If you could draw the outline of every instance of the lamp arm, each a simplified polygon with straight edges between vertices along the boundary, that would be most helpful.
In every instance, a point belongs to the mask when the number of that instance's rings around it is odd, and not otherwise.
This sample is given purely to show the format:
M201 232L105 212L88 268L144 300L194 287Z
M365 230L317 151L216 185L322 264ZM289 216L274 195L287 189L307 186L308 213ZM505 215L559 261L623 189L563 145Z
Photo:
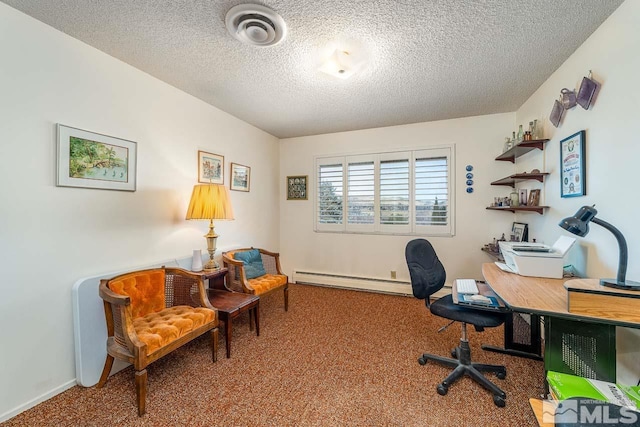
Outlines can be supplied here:
M598 218L596 216L590 221L603 227L611 232L616 238L618 242L619 246L619 262L617 276L617 282L624 284L625 282L627 266L628 255L627 244L625 239L621 232L615 227L609 223Z

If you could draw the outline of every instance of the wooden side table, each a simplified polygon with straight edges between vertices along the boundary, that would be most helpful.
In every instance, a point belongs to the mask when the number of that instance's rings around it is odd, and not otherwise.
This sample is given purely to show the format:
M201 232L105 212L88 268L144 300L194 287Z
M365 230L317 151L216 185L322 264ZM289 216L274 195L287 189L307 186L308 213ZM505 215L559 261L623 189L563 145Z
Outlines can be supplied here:
M209 300L212 306L218 309L219 319L225 323L226 343L226 350L227 358L229 358L232 338L232 325L233 319L245 312L249 312L251 325L255 324L256 333L259 337L259 296L232 291L226 287L225 278L228 272L228 268L222 268L218 270L206 270L200 273L204 279L208 279L209 285L207 292Z
M218 310L220 320L225 323L226 343L226 354L228 359L230 357L232 336L232 320L248 310L250 318L252 317L255 322L256 335L259 336L259 296L248 294L216 289L208 289L207 292L209 300L212 306Z

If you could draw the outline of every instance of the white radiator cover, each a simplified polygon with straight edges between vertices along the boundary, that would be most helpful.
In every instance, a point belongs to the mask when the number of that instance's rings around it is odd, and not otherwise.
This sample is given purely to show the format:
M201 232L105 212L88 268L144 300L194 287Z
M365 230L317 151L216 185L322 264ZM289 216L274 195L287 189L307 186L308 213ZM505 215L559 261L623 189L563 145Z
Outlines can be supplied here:
M329 273L312 272L304 270L293 270L293 283L327 286L362 290L386 293L409 296L412 296L412 290L410 282L399 280L374 278L368 277L344 275ZM452 292L449 285L445 285L445 287L433 295L434 298L439 298Z

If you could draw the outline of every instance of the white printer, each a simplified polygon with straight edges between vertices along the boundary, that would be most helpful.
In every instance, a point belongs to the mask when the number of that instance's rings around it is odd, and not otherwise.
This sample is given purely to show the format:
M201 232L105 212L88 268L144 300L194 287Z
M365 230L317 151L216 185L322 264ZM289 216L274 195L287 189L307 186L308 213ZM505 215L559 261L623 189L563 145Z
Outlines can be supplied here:
M499 246L507 267L515 273L525 276L555 278L562 278L566 255L577 239L567 236L560 236L551 247L539 243L517 242L508 242L500 241Z

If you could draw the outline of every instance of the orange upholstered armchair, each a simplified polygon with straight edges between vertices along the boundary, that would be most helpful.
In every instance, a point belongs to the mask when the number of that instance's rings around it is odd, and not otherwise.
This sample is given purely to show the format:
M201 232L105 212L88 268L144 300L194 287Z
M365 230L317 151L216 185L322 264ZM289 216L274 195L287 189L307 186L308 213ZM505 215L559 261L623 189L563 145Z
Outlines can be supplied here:
M228 268L227 281L227 287L233 291L242 292L257 295L264 295L268 293L282 289L284 292L284 301L285 311L288 311L288 277L282 273L279 258L279 254L262 249L256 248L244 248L222 253L223 265Z
M205 292L204 283L201 276L179 268L162 268L137 271L117 276L109 280L102 280L99 287L99 295L103 299L108 333L107 346L107 356L101 377L97 385L100 389L106 382L116 357L134 365L138 413L141 417L146 411L147 372L146 367L151 363L206 332L211 331L212 360L216 362L218 335L218 312L209 302Z

